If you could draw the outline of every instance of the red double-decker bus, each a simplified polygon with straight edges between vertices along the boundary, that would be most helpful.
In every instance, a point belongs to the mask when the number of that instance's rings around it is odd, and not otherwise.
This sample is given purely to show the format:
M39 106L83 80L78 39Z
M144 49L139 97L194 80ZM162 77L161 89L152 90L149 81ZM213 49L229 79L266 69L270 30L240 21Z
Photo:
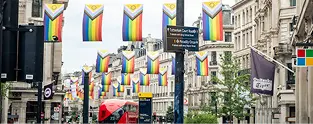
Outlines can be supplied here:
M138 123L138 112L139 114L138 108L138 104L139 103L130 101L113 99L108 99L110 100L105 100L100 106L99 108L98 121L101 124L124 123L122 124L134 123Z

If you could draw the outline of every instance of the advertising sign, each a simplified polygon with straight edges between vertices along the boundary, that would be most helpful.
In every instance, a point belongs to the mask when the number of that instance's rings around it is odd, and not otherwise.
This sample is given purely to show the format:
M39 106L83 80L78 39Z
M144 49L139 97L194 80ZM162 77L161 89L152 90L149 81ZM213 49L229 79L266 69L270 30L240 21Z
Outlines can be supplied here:
M167 52L181 52L186 50L191 51L199 51L199 29L195 27L191 27L173 26L167 26L166 31L166 38L164 42L164 51Z
M139 122L140 124L143 123L152 123L152 93L139 93Z

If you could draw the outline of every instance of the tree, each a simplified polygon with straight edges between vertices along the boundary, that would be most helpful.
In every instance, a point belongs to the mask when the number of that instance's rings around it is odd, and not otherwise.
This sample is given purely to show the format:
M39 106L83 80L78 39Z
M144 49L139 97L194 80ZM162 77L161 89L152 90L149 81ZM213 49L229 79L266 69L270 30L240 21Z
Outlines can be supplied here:
M215 102L219 102L218 106L217 115L221 117L222 116L226 116L228 121L232 121L232 117L235 117L239 119L239 120L243 120L245 116L249 116L249 115L245 110L246 107L251 107L254 103L255 99L250 92L249 80L250 76L248 73L244 73L240 70L239 63L234 61L230 52L225 52L223 57L222 55L221 58L221 63L220 65L221 69L219 73L222 75L222 78L213 77L211 81L215 82L224 88L213 88L215 89L217 98L224 98L222 99L216 99Z
M95 123L97 122L97 115L93 114L92 118L92 122Z
M188 113L184 120L185 120L185 123L201 123L216 124L218 123L217 117L209 113L203 112L202 113L196 112L191 112L189 113Z
M174 120L174 111L172 107L173 106L169 106L167 109L166 118L167 122L173 122Z
M8 97L9 93L8 95L8 89L9 91L12 87L12 83L6 82L8 83L0 83L0 88L1 96L4 97Z

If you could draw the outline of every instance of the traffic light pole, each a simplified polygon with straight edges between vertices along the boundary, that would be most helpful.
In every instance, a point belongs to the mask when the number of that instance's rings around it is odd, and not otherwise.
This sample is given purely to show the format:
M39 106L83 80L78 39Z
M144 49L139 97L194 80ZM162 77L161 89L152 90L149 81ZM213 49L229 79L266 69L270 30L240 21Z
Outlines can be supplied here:
M176 58L175 56L176 64L175 83L175 87L174 104L174 123L183 123L184 115L183 111L184 87L184 53L183 51L181 52L176 52ZM177 13L176 18L176 25L179 26L184 26L184 0L177 0L177 4L176 13Z
M88 118L89 110L88 112L89 108L89 73L91 72L84 72L85 76L84 74L84 94L83 109L83 124L87 124L88 122L88 120L89 116Z

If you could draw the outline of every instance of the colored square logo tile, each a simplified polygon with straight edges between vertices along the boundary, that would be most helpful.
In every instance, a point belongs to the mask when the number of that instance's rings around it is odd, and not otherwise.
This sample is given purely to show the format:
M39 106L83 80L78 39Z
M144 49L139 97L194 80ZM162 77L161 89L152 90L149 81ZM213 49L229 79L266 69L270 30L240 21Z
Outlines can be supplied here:
M306 62L305 58L297 58L297 65L300 66L305 66L306 65L305 61Z
M313 58L306 58L306 66L313 66Z
M306 52L306 57L313 57L313 49L307 49Z
M298 49L297 53L297 57L305 57L305 50L303 49Z

